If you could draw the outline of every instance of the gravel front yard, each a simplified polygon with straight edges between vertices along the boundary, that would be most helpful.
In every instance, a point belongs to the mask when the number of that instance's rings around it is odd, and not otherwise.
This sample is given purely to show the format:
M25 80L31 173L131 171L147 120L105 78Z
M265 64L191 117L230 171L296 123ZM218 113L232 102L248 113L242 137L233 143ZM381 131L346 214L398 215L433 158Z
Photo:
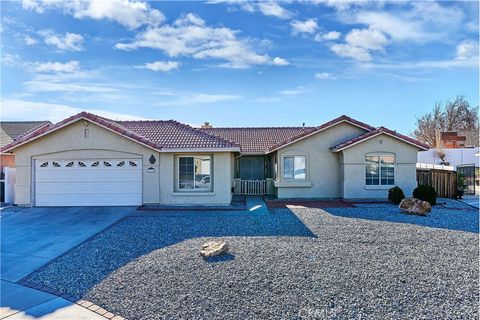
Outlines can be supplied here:
M402 215L401 223L390 222L395 215L392 206L376 204L368 207L327 209L330 213L320 209L272 209L271 214L254 216L225 214L163 215L127 218L31 275L28 282L42 284L67 293L78 294L111 312L133 319L296 319L334 318L379 319L420 318L478 318L478 249L478 234L464 226L476 222L478 232L478 212L474 210L452 210L444 208L435 208L430 216L419 222L415 217ZM205 260L197 254L203 241L220 238L226 239L230 246L230 254L222 257ZM426 227L428 221L442 220L440 216L465 222L444 223L438 228Z

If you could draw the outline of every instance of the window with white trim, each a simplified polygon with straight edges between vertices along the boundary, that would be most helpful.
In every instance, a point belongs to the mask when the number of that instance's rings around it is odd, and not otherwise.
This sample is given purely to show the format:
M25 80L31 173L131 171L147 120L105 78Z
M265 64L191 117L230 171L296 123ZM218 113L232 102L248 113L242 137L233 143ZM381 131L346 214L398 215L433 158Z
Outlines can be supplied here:
M285 156L283 159L283 179L306 180L306 156Z
M365 179L366 186L393 186L395 183L394 179L395 173L395 156L392 154L367 154L365 159L366 163L366 174Z
M210 154L203 156L178 156L178 191L212 191L212 163Z

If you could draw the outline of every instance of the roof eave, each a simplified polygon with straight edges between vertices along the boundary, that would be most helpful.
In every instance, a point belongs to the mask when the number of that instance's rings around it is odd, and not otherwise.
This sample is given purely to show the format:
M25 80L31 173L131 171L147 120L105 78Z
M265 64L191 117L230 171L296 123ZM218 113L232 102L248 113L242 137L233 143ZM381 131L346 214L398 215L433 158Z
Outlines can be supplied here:
M163 148L159 151L162 153L196 153L215 152L238 152L240 153L241 151L239 147L228 147L224 148Z
M115 130L94 120L90 119L84 115L78 117L64 123L50 131L48 130L43 133L21 142L17 143L13 142L9 147L1 150L1 153L10 152L17 148L21 146L29 143L47 135L79 121L83 120L91 122L107 130L146 147L155 151L161 151L161 146L155 147L151 146L136 139L134 139ZM43 129L45 127L43 126L32 132L28 135L32 135L39 130Z
M379 132L363 139L347 145L339 148L333 147L329 149L333 152L337 152L342 151L353 146L364 142L370 140L370 139L382 134L385 134L391 137L416 147L420 150L425 151L430 149L426 146L419 145L392 134L388 132L382 131Z
M339 124L346 122L350 124L365 130L368 132L368 131L372 131L372 129L353 122L348 120L349 119L343 119L339 121L331 124L331 125L321 128L317 130L313 130L307 134L299 137L298 138L283 144L277 145L279 146L274 146L273 149L269 149L265 150L265 154L268 154L274 152L287 146L291 144L295 143L313 135L316 134L333 127Z

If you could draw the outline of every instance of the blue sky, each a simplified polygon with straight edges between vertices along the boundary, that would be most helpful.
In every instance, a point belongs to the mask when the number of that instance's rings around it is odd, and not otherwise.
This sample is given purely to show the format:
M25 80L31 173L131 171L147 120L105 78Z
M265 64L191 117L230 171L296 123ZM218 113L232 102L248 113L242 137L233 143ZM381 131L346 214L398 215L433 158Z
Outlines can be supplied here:
M249 2L245 1L173 2L146 2L129 0L45 1L28 0L21 2L1 2L2 120L59 120L83 110L118 119L175 119L195 126L209 120L214 126L283 126L318 125L343 113L376 126L383 125L407 134L413 131L416 116L431 110L435 103L463 95L474 105L478 105L478 2L407 2L315 1Z

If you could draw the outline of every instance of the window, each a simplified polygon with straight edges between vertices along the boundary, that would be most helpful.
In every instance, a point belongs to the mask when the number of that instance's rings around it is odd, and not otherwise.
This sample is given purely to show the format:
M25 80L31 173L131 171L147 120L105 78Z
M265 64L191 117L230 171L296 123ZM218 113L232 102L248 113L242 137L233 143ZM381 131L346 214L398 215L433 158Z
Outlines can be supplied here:
M284 158L283 175L284 179L291 179L306 180L306 165L305 167L306 160L305 156L289 156Z
M390 154L380 155L370 155L366 155L366 186L394 186L394 167L395 159L394 155Z
M129 165L132 167L136 167L138 165L133 161L129 161Z
M178 158L178 189L181 191L210 191L212 188L211 165L211 156L182 156Z

